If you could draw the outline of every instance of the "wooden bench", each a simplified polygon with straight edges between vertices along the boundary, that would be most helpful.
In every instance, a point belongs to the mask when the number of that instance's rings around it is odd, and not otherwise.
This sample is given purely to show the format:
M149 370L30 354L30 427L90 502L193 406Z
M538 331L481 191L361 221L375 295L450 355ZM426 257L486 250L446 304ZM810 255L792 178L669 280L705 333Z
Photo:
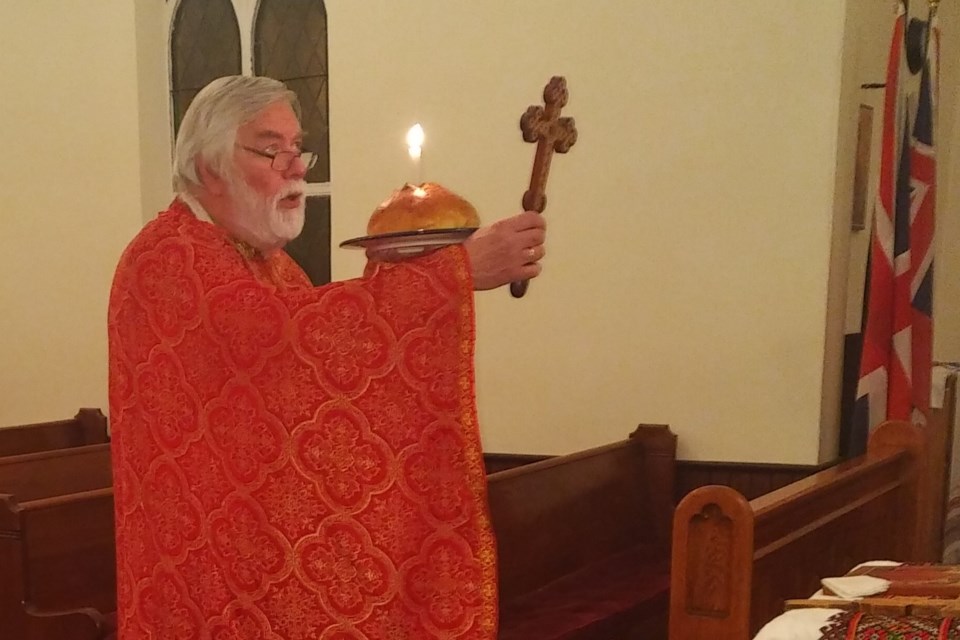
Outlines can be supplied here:
M81 408L73 419L13 426L0 428L0 457L15 455L108 442L107 419L99 409Z
M816 591L821 578L842 575L858 563L875 559L916 560L928 555L930 485L938 480L927 469L927 462L943 455L928 448L929 435L921 428L902 422L889 422L872 432L867 454L818 473L748 502L741 494L725 486L700 487L684 497L675 511L673 531L670 620L670 640L705 638L720 640L749 640L765 622L782 612L785 600Z
M642 427L624 441L565 456L559 456L489 476L490 507L498 537L502 593L501 638L625 638L639 628L646 638L664 637L666 623L670 524L676 437L665 427ZM106 624L100 613L115 610L115 554L113 532L113 494L110 484L108 444L5 458L0 465L0 513L0 563L18 574L0 590L0 618L11 621L12 637L75 640L102 637Z
M498 543L501 640L567 640L665 637L669 579L669 551L676 438L665 426L640 426L627 440L494 473L488 477L488 493L492 520Z
M551 458L556 456L545 455L485 452L483 454L485 470L488 475L493 473L502 471Z
M4 568L0 586L0 619L9 638L56 638L60 640L85 640L103 637L104 620L98 611L111 612L116 609L113 497L109 444L99 444L0 458L0 567Z

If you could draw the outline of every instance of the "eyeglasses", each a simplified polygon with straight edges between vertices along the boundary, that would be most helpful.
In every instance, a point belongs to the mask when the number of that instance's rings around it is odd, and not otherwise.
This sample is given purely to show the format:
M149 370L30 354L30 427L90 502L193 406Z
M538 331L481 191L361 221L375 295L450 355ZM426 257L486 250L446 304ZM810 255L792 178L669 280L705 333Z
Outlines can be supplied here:
M257 155L271 160L271 166L274 170L282 172L287 171L296 158L300 158L304 164L307 171L315 166L318 160L318 154L308 151L289 151L269 152L242 145L237 145L242 149Z

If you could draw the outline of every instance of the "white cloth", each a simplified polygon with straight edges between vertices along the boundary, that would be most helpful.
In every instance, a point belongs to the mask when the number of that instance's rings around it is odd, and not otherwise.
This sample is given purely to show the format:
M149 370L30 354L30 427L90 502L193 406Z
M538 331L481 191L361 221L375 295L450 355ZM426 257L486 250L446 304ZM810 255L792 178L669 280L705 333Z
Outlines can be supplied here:
M874 560L872 561L868 561L857 565L851 572L863 567L874 566L889 567L900 566L903 564L902 562L885 560Z
M187 192L183 192L176 195L183 201L199 220L211 223L213 222L209 215L197 199Z
M890 581L872 576L859 575L828 578L821 579L821 583L825 590L829 590L841 598L847 600L853 600L885 592L890 586Z
M944 366L934 366L931 375L931 387L930 408L937 409L943 408L943 404L945 396L946 382L949 376L954 370Z
M829 595L824 593L823 589L819 589L819 590L809 597L810 600L831 600L846 601L846 599L835 595Z
M834 615L844 613L841 609L821 608L801 608L785 612L765 625L754 638L754 640L820 640L821 636L820 629L826 625Z
M876 566L888 567L901 566L902 562L883 560L875 560L873 561L869 561L859 564L850 571L852 572L863 567ZM823 589L820 589L808 598L814 600L847 600L852 599L838 596L825 594Z

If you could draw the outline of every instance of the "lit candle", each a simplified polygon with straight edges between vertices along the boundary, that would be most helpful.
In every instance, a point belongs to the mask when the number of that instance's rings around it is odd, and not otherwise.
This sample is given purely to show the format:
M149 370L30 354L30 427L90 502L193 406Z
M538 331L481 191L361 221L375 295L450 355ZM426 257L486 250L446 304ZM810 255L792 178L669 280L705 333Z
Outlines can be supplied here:
M415 185L423 184L422 147L425 137L423 128L417 123L407 131L406 139L409 154L414 164L414 173Z

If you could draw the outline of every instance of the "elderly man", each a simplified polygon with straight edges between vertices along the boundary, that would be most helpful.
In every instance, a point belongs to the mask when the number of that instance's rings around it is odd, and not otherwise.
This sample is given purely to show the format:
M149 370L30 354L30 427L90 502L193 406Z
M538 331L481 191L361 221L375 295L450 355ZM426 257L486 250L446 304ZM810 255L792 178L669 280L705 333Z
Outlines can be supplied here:
M198 94L185 116L177 140L174 173L178 198L131 241L116 270L109 308L110 410L113 427L118 567L118 621L121 640L182 638L299 640L304 639L455 638L494 639L496 632L495 546L488 515L473 384L473 291L539 275L544 237L542 217L528 211L480 229L462 244L400 263L370 263L363 278L315 288L280 248L301 231L304 215L303 178L312 158L302 150L296 99L281 83L266 78L230 77L216 80Z

